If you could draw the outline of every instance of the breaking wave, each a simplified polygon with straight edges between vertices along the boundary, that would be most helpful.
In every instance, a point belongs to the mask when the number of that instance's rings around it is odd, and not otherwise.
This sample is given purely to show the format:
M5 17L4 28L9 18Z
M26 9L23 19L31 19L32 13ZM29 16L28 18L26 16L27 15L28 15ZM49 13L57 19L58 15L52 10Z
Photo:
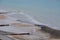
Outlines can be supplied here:
M19 11L12 11L0 10L0 12L8 12L8 13L10 17L18 19L17 21L28 23L33 24L44 25L45 25L47 24L41 23L33 18L31 15L29 15L26 13Z

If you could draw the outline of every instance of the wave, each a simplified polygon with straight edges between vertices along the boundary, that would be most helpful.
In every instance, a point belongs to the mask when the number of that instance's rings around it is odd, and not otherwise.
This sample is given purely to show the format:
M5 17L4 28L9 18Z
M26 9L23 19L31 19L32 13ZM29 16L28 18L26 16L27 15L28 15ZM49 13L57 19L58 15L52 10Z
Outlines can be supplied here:
M22 15L26 17L24 18L28 20L25 20L33 24L37 24L44 25L44 24L39 22L39 21L36 20L31 16L26 13L20 12L21 16Z
M16 20L22 22L27 23L34 24L43 25L47 25L36 20L30 15L29 15L26 13L19 11L10 11L4 10L0 10L0 12L8 12L8 16L9 16L11 17L19 20Z

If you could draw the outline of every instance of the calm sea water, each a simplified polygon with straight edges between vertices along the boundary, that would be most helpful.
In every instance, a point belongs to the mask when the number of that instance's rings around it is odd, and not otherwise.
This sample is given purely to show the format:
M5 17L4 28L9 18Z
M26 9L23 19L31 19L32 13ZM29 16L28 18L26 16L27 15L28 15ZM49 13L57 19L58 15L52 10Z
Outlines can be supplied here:
M51 26L53 26L60 27L60 1L58 0L0 0L0 9L13 9L20 10L26 13L27 13L32 16L37 20L42 23L49 24Z

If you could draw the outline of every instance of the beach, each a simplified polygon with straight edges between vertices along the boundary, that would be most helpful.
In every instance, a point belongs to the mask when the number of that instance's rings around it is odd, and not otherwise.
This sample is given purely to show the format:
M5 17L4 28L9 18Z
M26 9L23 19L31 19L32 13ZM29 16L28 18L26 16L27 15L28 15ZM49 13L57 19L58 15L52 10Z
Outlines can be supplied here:
M31 24L20 23L21 25L18 25L19 23L16 23L11 25L15 25L16 24L16 27L22 28L23 26L24 28L32 28L33 30L36 30L32 32L33 34L30 34L30 35L6 35L7 37L15 40L60 40L60 39L56 39L57 38L51 37L51 35L49 33L47 33L41 30L41 28L37 26L35 26ZM0 33L7 33L8 34L8 32L3 32L3 31L0 31ZM3 34L2 36L0 35L1 37L4 36ZM23 31L22 29L21 31ZM28 30L28 29L25 29ZM24 25L26 25L24 26ZM30 30L30 29L29 29Z
M7 40L6 39L8 39L10 38L14 40L60 40L60 37L59 38L56 38L47 32L44 32L46 30L46 31L49 31L50 30L51 31L51 29L48 28L48 26L44 24L41 23L35 20L28 15L25 14L23 12L15 12L14 10L13 12L8 12L8 14L6 13L7 11L1 10L0 12L1 12L1 15L0 15L0 25L1 27L0 27L0 40L3 37L3 39ZM42 30L43 26L45 25L47 28ZM9 24L8 26L1 26L2 24L5 25L5 24ZM18 16L18 14L15 13L21 13L19 14L19 18L15 16ZM18 21L17 19L19 19ZM53 33L54 31L52 31ZM25 15L25 16L24 15ZM26 17L25 17L26 16ZM23 18L22 18L23 17ZM30 19L29 19L30 18ZM52 29L53 30L53 29ZM4 36L4 37L3 36ZM5 37L6 36L6 37Z
M59 35L60 31L60 1L58 0L0 0L0 39L7 40L60 40L60 34ZM9 35L2 35L4 34L11 34ZM13 34L15 35L10 35ZM58 35L59 37L57 37ZM19 34L21 35L18 35ZM22 35L23 34L25 35ZM53 36L54 35L56 36Z

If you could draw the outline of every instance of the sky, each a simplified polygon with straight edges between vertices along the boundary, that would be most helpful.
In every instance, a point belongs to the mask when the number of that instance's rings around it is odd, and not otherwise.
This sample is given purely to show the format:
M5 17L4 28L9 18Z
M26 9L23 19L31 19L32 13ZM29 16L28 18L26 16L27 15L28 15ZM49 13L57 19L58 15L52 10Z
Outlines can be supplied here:
M52 26L60 26L60 0L0 0L0 5L7 8L12 8L26 11L28 13L34 17L35 19L39 19L37 20L43 23L50 24Z

